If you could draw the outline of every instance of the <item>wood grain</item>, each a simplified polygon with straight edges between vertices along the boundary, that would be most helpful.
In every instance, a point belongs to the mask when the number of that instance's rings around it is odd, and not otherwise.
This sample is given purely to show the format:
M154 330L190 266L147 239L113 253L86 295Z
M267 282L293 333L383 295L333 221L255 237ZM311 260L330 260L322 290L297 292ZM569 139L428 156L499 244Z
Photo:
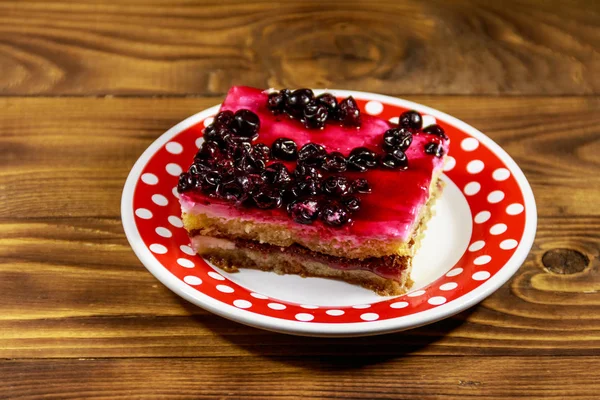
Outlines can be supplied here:
M458 398L496 399L500 398L595 399L600 388L598 381L590 378L590 371L598 371L600 360L595 357L580 357L576 359L560 357L487 357L442 359L435 357L379 357L366 359L347 357L302 359L286 358L258 358L254 361L236 358L220 359L177 359L45 360L14 360L0 361L0 375L5 381L0 380L0 391L9 398L30 399L42 398L57 399L89 398L100 399L129 398L152 399L234 399L238 398L313 399L359 398L364 399L425 399ZM452 362L452 368L435 368L445 361ZM556 371L569 371L562 375Z
M197 94L220 96L233 84L244 84L260 87L333 87L393 94L456 94L587 95L600 93L600 32L597 28L600 20L600 3L596 1L553 1L517 0L494 2L482 0L436 1L286 1L282 2L230 0L224 2L204 1L140 1L64 0L60 1L1 1L0 9L0 94L9 95Z
M36 369L54 362L50 358L131 357L241 358L258 367L263 357L292 359L339 358L352 354L360 361L389 357L404 361L404 355L433 356L469 356L468 361L490 356L533 357L541 355L578 358L600 354L600 215L597 204L600 193L600 123L600 100L593 97L547 97L503 98L479 96L414 96L409 98L435 107L470 122L502 145L518 161L534 188L540 217L536 241L527 261L511 281L478 306L451 319L411 331L382 337L349 339L308 339L269 333L230 322L186 303L163 287L140 264L125 239L120 222L119 203L123 183L136 158L160 134L180 120L216 102L211 98L0 98L0 335L0 358L48 359L47 364L24 364ZM544 265L543 255L558 248L581 252L589 261L583 269L570 275ZM118 365L138 368L135 360L109 365L116 371ZM68 363L57 369L59 375L76 365ZM107 370L99 369L101 376L111 376ZM443 365L455 365L454 357Z

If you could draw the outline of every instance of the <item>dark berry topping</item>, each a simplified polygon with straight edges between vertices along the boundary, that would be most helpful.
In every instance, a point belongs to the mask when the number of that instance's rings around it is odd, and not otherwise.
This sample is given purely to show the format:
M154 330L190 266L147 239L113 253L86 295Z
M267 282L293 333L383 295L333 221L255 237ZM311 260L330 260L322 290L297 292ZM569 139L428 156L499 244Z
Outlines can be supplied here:
M276 113L280 113L284 111L285 105L285 97L283 93L279 92L273 92L275 93L270 93L268 96L268 100L267 104L269 109L274 112Z
M231 126L236 135L253 139L255 139L258 137L258 133L260 126L260 120L258 116L253 112L249 110L245 109L241 109L235 113L233 122Z
M360 112L357 104L355 100L351 96L339 102L338 118L341 123L345 126L352 127L359 127L361 122L360 117Z
M348 159L348 167L352 169L360 172L364 172L369 168L375 167L377 163L377 158L376 154L372 151L364 147L360 147L352 150Z
M332 226L337 227L341 226L347 223L350 219L350 215L347 209L342 205L336 202L329 202L321 209L320 214L321 219L327 224Z
M439 125L435 124L434 125L430 125L424 128L423 131L425 133L435 135L440 137L443 139L448 139L447 135L446 135L444 130Z
M321 190L320 185L318 181L313 179L306 179L298 182L291 188L291 193L295 198L299 198L313 196L320 194Z
M217 143L213 142L204 142L199 150L196 154L195 159L196 160L208 161L212 165L217 159L221 158L221 152L220 148Z
M234 180L240 187L244 193L248 194L252 192L257 188L262 186L264 182L260 175L254 174L245 174L238 172L237 176L235 176Z
M307 165L316 166L321 166L324 161L326 155L326 151L324 147L318 144L312 143L308 143L302 147L298 153L299 162Z
M325 93L320 95L316 98L316 103L324 105L327 107L329 118L336 118L338 110L338 103L336 97L329 93Z
M387 168L394 169L408 169L408 160L405 153L401 149L397 149L393 151L384 155L381 160L381 165Z
M348 195L352 192L351 184L345 177L341 176L331 176L323 181L321 185L323 192L329 195L336 197L340 197Z
M404 151L409 147L412 142L412 133L408 129L404 128L392 128L385 132L383 140L383 149L387 152L391 152L397 149Z
M179 193L183 193L188 191L194 188L196 184L196 181L193 175L189 173L183 173L179 176L178 187L177 185L177 190Z
M201 160L197 160L197 161L193 163L190 167L188 173L196 175L201 174L206 172L212 169L212 166L206 163Z
M232 111L226 110L227 111L222 111L217 114L214 119L213 124L218 126L229 127L232 125L234 118L234 114Z
M252 155L255 157L264 161L269 161L269 160L271 156L271 152L270 148L266 145L261 143L257 144L255 144L252 149Z
M399 126L408 129L415 131L421 129L422 125L422 118L421 114L414 110L410 110L405 112L400 115L399 120Z
M304 109L302 119L306 128L312 129L319 128L323 128L328 117L328 110L325 105L314 102L310 102Z
M205 128L204 133L204 140L207 142L216 142L219 146L224 147L226 139L232 134L229 128L221 125L212 124Z
M279 185L286 184L292 181L292 176L291 178L290 173L285 165L281 163L274 163L264 168L266 169L262 172L262 176L268 184Z
M273 142L272 147L272 157L286 161L295 161L298 157L297 145L293 140L286 138L278 138Z
M434 155L437 157L442 157L444 154L444 150L442 145L438 143L432 142L425 144L425 153L429 154Z
M243 201L247 196L244 190L237 181L230 181L228 182L222 183L218 185L216 191L217 195L223 198L228 200Z
M323 178L323 176L319 169L313 166L301 164L295 168L294 174L298 180L302 180L308 178L319 180Z
M265 163L260 159L254 157L250 154L245 154L235 160L235 167L241 171L245 173L250 173L259 174L263 171L265 167Z
M307 198L290 203L287 208L289 214L294 221L300 223L305 224L309 224L316 220L319 215L320 207L319 203L316 199L312 198Z
M304 109L310 102L314 100L314 94L312 90L303 88L304 89L298 89L292 92L286 99L286 111L292 116L296 118L302 118Z
M371 192L371 188L367 180L363 178L358 178L360 179L356 179L352 184L352 187L354 192L366 194Z
M201 180L200 185L203 191L208 192L213 192L221 181L221 175L217 172L211 171L205 174L204 174Z
M337 152L333 152L326 155L325 160L322 166L323 169L330 172L344 172L347 168L347 163L345 158L342 153Z
M282 202L281 195L278 190L264 186L255 191L252 197L255 203L259 208L263 209L267 209L276 208L280 206Z
M346 208L348 210L351 212L356 212L360 209L360 205L361 203L360 198L359 198L355 196L348 196L343 198L341 202Z
M225 139L225 151L227 155L236 160L247 154L251 153L252 147L249 138L245 137L240 137L231 135Z

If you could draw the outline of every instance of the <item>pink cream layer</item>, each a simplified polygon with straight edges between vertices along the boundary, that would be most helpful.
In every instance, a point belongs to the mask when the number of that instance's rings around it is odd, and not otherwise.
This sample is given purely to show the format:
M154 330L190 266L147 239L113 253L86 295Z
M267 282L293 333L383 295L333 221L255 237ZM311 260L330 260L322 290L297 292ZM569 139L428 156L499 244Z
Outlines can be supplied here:
M405 241L412 235L422 208L428 200L432 176L443 166L443 159L424 153L424 146L431 141L440 142L436 136L425 134L413 135L413 142L406 152L409 162L409 169L402 171L377 168L363 173L345 172L347 178L367 178L373 193L361 195L361 209L353 215L353 222L338 228L329 227L318 220L311 225L304 225L293 222L283 209L263 210L255 208L238 208L231 203L210 197L198 192L181 194L180 201L184 212L207 215L227 219L241 219L261 223L280 223L307 236L317 235L324 239L332 237L349 239L358 244L367 239ZM352 149L363 146L380 153L383 133L394 125L386 120L361 113L362 123L360 128L346 128L336 124L327 124L323 130L308 130L298 121L283 115L274 115L266 106L268 92L248 87L232 87L220 109L235 111L245 108L254 112L260 117L261 125L257 142L270 146L275 139L285 137L294 140L299 148L310 142L322 144L328 152L338 151L347 156ZM444 151L448 152L448 141L444 141ZM290 170L294 169L294 163L287 163Z

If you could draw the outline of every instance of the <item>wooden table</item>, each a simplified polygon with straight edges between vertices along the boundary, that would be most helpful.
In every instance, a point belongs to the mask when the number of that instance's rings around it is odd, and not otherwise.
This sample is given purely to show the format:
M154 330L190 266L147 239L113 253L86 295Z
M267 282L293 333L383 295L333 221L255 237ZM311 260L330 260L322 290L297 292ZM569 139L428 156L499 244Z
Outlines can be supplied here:
M0 398L241 398L363 398L367 399L502 398L598 398L600 369L600 7L599 1L352 1L167 1L38 0L0 2ZM265 87L328 87L370 91L399 96L435 107L476 126L504 147L521 166L533 187L539 210L539 228L531 254L516 276L481 304L450 319L415 330L373 338L319 339L287 336L246 327L205 312L174 295L148 273L130 249L121 225L119 205L123 183L134 161L153 140L178 121L219 101L234 83Z

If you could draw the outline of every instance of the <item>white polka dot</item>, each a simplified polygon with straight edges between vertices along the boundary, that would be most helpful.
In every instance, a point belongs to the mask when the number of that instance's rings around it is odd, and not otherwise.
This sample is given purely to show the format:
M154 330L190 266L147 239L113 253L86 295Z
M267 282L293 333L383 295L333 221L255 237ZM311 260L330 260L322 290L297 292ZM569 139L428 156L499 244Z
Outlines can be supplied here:
M440 290L445 291L453 290L454 289L458 287L458 284L455 282L450 282L443 284L440 286Z
M267 306L272 309L275 310L282 310L286 309L286 306L282 304L276 303L269 303Z
M447 156L446 159L445 164L443 168L443 171L447 171L446 172L451 170L455 167L456 163L456 162L455 158L451 156Z
M157 254L164 254L167 252L167 248L164 246L160 244L155 244L157 243L149 245L149 248L151 251Z
M368 101L365 106L365 110L368 114L373 115L380 115L383 110L383 105L381 102L377 101Z
M193 256L197 253L189 246L185 245L181 245L180 248L180 250L186 254Z
M476 215L474 219L475 223L480 224L485 222L489 220L491 216L491 213L488 211L481 211Z
M524 209L523 205L517 203L513 203L506 208L506 212L510 215L517 215L521 213Z
M375 313L365 313L361 315L360 318L365 321L374 321L378 319L379 319L379 315Z
M190 285L196 286L201 284L202 282L202 281L199 277L193 276L185 276L183 281Z
M135 215L143 219L151 219L153 216L152 212L150 210L143 208L139 208L135 210Z
M494 171L492 175L493 179L497 181L503 181L509 178L510 176L510 172L508 169L504 168L499 168Z
M493 225L490 229L490 233L493 235L499 235L503 233L507 230L507 225L502 223L501 223Z
M437 123L436 118L430 115L423 115L422 118L422 126L425 127L436 124Z
M155 230L158 235L167 238L172 237L172 234L170 230L166 228L162 227L157 227Z
M462 273L463 271L463 269L461 268L455 268L457 269L453 269L447 273L446 274L445 276L448 277L453 277L458 275Z
M371 305L367 304L358 304L360 305L356 305L352 306L352 308L357 309L366 309L371 307Z
M183 223L182 221L179 217L175 216L169 216L168 219L169 223L175 227L179 228L183 227Z
M401 302L397 302L390 304L390 307L395 309L399 309L406 308L409 304L408 302L402 301Z
M497 190L490 193L487 198L488 202L493 203L497 203L503 200L505 196L505 194L501 191Z
M485 246L485 242L480 240L475 242L474 242L470 245L468 249L470 252L474 252L479 250L483 248Z
M481 187L481 185L477 182L470 182L465 186L463 190L466 195L471 196L476 194L480 191Z
M195 142L196 147L200 148L202 145L204 141L203 137L199 137L201 138L197 138Z
M167 151L172 154L179 154L183 152L183 147L180 143L176 142L170 142L165 145Z
M246 308L250 308L252 305L252 303L246 300L240 299L236 299L238 300L234 300L233 305L239 308L246 309Z
M467 171L471 174L475 174L479 173L483 170L485 165L484 164L481 160L472 160L474 161L470 161L467 165Z
M326 313L327 314L331 316L340 316L344 314L345 312L342 310L333 309L331 310L327 310Z
M388 120L388 121L393 124L398 124L399 122L399 117L393 117Z
M492 275L487 271L478 271L472 275L472 279L479 281L485 280L489 278Z
M234 291L234 289L229 286L225 285L217 285L216 288L219 291L225 293L233 293Z
M516 240L512 239L508 239L503 241L500 243L500 248L504 250L509 250L515 248L518 244L518 242Z
M214 117L210 117L206 118L203 122L204 127L206 127L212 124L214 120Z
M192 261L185 258L178 258L177 261L177 263L181 266L185 268L194 268L195 265Z
M418 290L413 292L412 292L407 295L409 297L417 297L422 295L426 293L426 291L424 290Z
M153 194L151 200L156 204L160 206L165 206L168 204L168 200L165 196L158 194Z
M301 308L308 309L317 309L320 307L313 305L300 305Z
M170 175L174 176L178 176L182 173L182 169L178 164L172 163L168 163L166 166L166 170Z
M295 318L300 321L306 322L310 321L314 319L314 316L310 314L306 313L299 313L295 315Z
M475 265L484 265L490 262L492 258L488 255L483 255L478 257L473 261Z
M177 187L173 187L172 192L172 194L175 196L173 197L179 198L179 194L177 190Z
M445 297L441 296L436 296L429 299L428 298L428 303L432 305L439 305L443 304L447 301Z
M472 151L476 149L479 145L479 143L477 139L473 138L465 138L461 143L461 148L465 151Z
M208 274L211 278L221 281L224 281L225 279L225 277L224 277L218 273L214 271L209 271Z
M158 182L158 177L155 175L151 173L144 173L141 177L142 182L143 182L149 185L156 185Z
M264 295L257 293L251 292L250 295L255 298L264 300L268 299L268 297Z

